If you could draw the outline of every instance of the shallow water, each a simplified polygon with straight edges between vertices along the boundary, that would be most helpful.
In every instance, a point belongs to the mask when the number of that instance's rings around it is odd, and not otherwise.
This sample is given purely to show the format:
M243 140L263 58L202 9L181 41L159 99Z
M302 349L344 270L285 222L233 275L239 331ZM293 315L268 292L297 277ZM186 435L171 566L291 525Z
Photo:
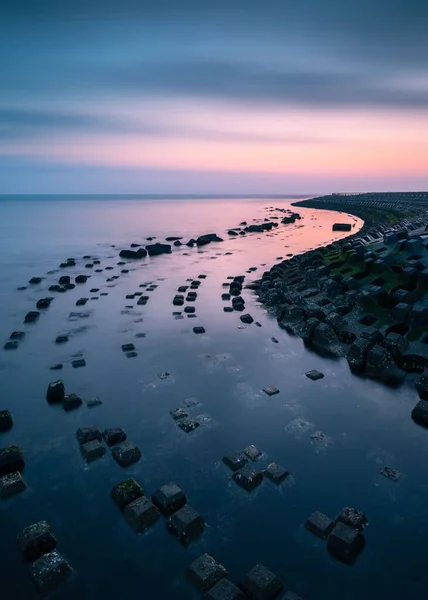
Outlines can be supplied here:
M76 570L77 578L55 597L126 599L138 593L141 597L182 600L202 597L186 580L185 569L199 555L207 551L227 568L230 580L237 582L257 563L263 563L304 599L425 598L424 548L428 529L428 490L425 473L428 451L427 432L411 422L410 411L417 398L413 389L392 390L350 374L346 361L323 359L305 348L301 340L281 331L248 290L244 290L246 309L262 326L249 325L242 329L238 312L224 314L221 296L227 276L246 274L247 282L257 278L281 256L302 251L344 236L330 230L335 220L354 222L354 217L300 208L303 220L273 232L229 239L226 229L269 216L265 207L289 207L289 201L271 200L160 200L0 200L0 248L3 263L0 275L0 334L5 341L14 329L28 332L18 350L0 353L1 407L12 411L15 426L0 438L1 447L14 443L23 446L27 463L24 475L28 491L0 504L1 534L2 598L37 598L16 547L16 535L24 526L45 518L53 525L59 548ZM111 487L133 475L149 495L171 479L184 490L191 505L204 516L207 526L200 539L185 549L167 531L164 516L145 535L134 534L109 496ZM333 518L348 504L366 512L369 522L365 535L368 544L353 567L346 567L329 556L323 543L302 527L309 514L318 509ZM91 425L103 428L121 426L140 448L144 457L130 468L122 469L113 460L109 449L104 457L86 466L75 438L76 428ZM130 263L129 272L110 284L105 278L120 272L118 249L151 236L182 235L186 238L216 231L226 241L200 248L177 248L171 255ZM261 467L274 460L292 473L278 488L267 479L251 494L237 487L220 458L253 443L262 450ZM102 268L111 264L115 270L94 273L87 283L57 297L35 325L22 325L24 315L62 274L88 273L82 255L98 256ZM46 384L60 376L69 391L87 398L99 396L104 404L90 409L85 405L70 414L45 402ZM196 318L174 319L172 299L178 287L201 274L208 275L197 291ZM191 396L200 402L188 412L205 417L199 430L185 435L168 414ZM145 307L124 298L149 280L158 284ZM94 287L109 293L79 309L74 302ZM385 464L404 472L397 484L379 474ZM71 255L79 258L77 267L45 274ZM303 375L310 369L321 369L326 378L313 382ZM139 356L127 359L120 346L133 342ZM40 285L17 291L32 276L46 277ZM72 369L71 360L78 355L87 359L86 368ZM268 398L261 390L271 384L281 392ZM56 335L70 333L67 344L54 344ZM206 334L194 335L193 326L204 325ZM71 311L89 313L84 317L69 319ZM49 371L50 365L64 363L63 371ZM168 371L166 380L157 376Z

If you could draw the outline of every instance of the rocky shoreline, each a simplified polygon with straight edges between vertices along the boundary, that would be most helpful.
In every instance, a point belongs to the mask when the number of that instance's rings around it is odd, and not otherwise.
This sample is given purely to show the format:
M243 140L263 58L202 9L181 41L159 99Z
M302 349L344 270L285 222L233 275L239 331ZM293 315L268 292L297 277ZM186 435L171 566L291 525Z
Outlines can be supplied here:
M262 278L250 285L271 314L277 318L279 326L302 338L307 345L322 354L346 358L352 371L391 385L399 385L406 379L415 383L423 405L428 397L428 193L333 195L295 203L296 206L342 211L363 218L366 222L360 231L320 249L312 250L277 264L263 274ZM428 401L426 407L421 405L411 416L428 425Z

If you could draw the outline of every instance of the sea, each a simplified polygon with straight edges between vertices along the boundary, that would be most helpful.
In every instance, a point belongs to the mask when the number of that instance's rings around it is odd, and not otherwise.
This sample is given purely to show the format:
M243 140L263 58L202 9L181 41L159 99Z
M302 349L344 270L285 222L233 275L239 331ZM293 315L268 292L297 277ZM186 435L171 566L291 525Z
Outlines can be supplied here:
M355 216L292 206L293 197L4 196L0 198L0 339L4 345L13 331L26 332L17 349L0 351L0 410L11 410L15 426L0 435L0 447L18 444L25 453L25 491L0 503L1 600L40 598L30 578L31 566L21 558L15 539L23 528L44 519L50 523L57 540L57 549L73 567L74 577L52 594L52 598L106 599L195 600L203 597L185 575L189 564L206 552L227 568L227 578L237 585L256 564L262 564L303 600L425 599L428 580L425 551L428 537L428 433L409 418L418 395L410 385L395 390L351 374L346 360L321 357L277 325L250 289L243 289L246 310L255 322L243 325L239 312L223 312L230 302L221 298L233 276L245 275L245 283L253 282L278 262L349 235L331 230L333 222L351 222L353 234L363 225ZM149 498L160 486L174 481L206 523L201 537L185 547L167 529L167 518L162 516L145 533L135 533L109 495L114 485L135 477ZM353 566L344 565L328 553L325 542L306 530L305 521L317 510L334 520L344 507L353 507L367 514L366 545ZM87 464L76 440L77 428L123 428L142 453L141 459L127 469L117 465L108 446L104 456ZM274 461L290 474L279 486L266 478L250 493L238 486L221 458L255 444L262 454L252 466L261 470ZM132 244L164 242L168 235L183 238L170 254L123 262L118 253ZM84 398L83 406L70 412L46 402L47 384L61 378L67 391ZM270 232L229 236L230 228L262 222L277 215L279 226ZM175 307L172 302L178 288L199 279L196 301ZM91 277L64 294L47 290L64 274L74 278L81 273ZM184 433L170 413L182 407L201 424L195 431ZM35 323L24 323L24 317L44 297L55 298ZM225 240L198 247L185 246L187 239L214 232ZM280 224L284 210L297 210L302 218L293 224ZM380 474L385 465L402 473L398 483ZM304 374L315 368L325 377L313 382ZM59 268L68 257L76 258L76 267ZM147 304L138 306L136 292L149 296ZM280 392L270 397L261 390L274 385ZM85 401L96 397L103 403L90 408ZM72 368L72 360L85 359L85 367ZM129 356L121 348L132 343L136 350ZM182 310L187 305L196 307L192 317ZM58 335L68 335L67 343L55 343ZM42 277L41 284L29 284L31 277ZM84 306L75 306L79 298L89 298ZM194 334L196 325L205 328L204 334ZM50 370L60 362L62 370Z

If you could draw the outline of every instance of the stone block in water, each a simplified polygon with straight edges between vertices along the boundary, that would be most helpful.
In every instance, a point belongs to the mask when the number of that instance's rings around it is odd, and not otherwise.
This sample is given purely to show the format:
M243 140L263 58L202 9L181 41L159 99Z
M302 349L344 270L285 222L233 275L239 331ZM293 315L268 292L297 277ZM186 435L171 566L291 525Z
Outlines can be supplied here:
M112 446L122 442L126 440L126 434L124 430L120 428L110 428L105 430L102 434L104 440L108 446Z
M187 500L184 493L173 481L160 487L152 496L152 502L163 514L169 516L186 505Z
M110 493L111 498L112 498L118 507L122 510L129 504L140 497L144 496L144 490L137 481L133 478L129 478L113 487Z
M77 395L73 393L65 396L62 402L63 409L68 412L68 411L73 410L81 406L82 402L82 399Z
M345 563L350 564L354 562L359 554L365 546L365 540L362 534L356 529L340 521L335 527L328 540L327 545L327 549L332 556Z
M8 475L17 471L22 471L25 467L25 461L24 454L22 450L18 445L12 445L7 447L0 449L0 477L3 477L4 475Z
M89 426L89 427L79 428L76 432L76 438L79 444L84 444L91 441L96 440L101 440L101 433L96 426Z
M112 451L112 455L115 461L121 466L125 467L130 465L138 461L141 457L141 452L137 446L133 442L129 441L126 441L121 443L114 447Z
M50 552L56 548L57 541L54 535L51 527L49 523L45 521L41 521L24 528L17 537L17 542L18 548L21 554L26 561L32 561L36 560L45 554Z
M328 517L324 514L318 511L316 511L310 515L305 524L306 529L318 537L324 540L330 535L335 526L335 522Z
M413 409L411 415L412 419L425 426L428 426L428 400L420 400Z
M25 490L26 486L20 472L16 471L0 478L0 498L5 499L15 495Z
M187 575L190 581L199 589L206 592L227 575L226 569L211 556L209 554L205 553L190 564L187 570Z
M125 506L123 513L126 521L132 528L135 532L140 533L154 524L158 519L160 515L158 510L145 496L141 496Z
M264 476L266 477L275 483L280 483L289 476L289 472L285 469L276 463L272 461L267 467L264 471Z
M13 425L13 419L11 414L9 410L0 410L0 430L1 432L6 431L11 429Z
M31 578L39 592L46 594L55 590L69 578L73 574L73 570L65 558L55 550L54 550L35 561L31 567Z
M351 507L344 507L336 520L337 522L341 522L347 525L356 529L360 530L368 523L366 515L363 512Z
M105 448L99 440L95 440L87 442L81 445L81 451L84 457L88 461L92 461L103 456L106 452Z
M204 600L247 600L247 596L238 588L231 582L227 579L223 578L215 585L203 596Z
M233 471L237 471L247 464L248 460L246 456L242 452L239 452L226 455L222 458L223 463Z
M262 390L265 393L269 396L271 396L279 393L279 390L273 386L268 386Z
M244 578L240 586L250 599L257 600L272 600L277 597L281 590L283 589L283 585L276 575L261 564L257 564Z
M187 433L191 432L198 428L200 425L199 421L191 417L186 417L178 420L177 424L181 429Z
M204 520L200 514L189 505L186 505L169 517L167 525L168 530L173 534L185 545L189 544L198 538L203 532L205 525Z
M251 491L255 489L262 482L263 478L263 473L254 469L250 465L246 465L235 472L232 477L236 483L247 491Z
M49 383L46 394L46 398L49 403L58 403L62 402L65 396L65 388L63 380L58 380L53 382Z
M314 381L320 379L324 378L324 374L316 370L312 370L307 372L306 372L305 376Z
M253 461L256 461L262 454L262 453L256 446L252 445L250 445L243 450L244 454Z

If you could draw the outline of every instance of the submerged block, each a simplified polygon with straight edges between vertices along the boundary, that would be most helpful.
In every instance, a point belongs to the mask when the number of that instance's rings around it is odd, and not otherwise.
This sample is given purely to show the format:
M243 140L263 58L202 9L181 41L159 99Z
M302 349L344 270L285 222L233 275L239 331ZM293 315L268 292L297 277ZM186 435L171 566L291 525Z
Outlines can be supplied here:
M126 434L124 430L120 428L111 428L105 430L102 435L104 440L108 446L112 446L116 444L120 443L126 440Z
M169 516L184 506L187 501L185 494L173 481L160 487L152 496L152 502L163 514Z
M190 505L186 505L169 517L167 527L170 532L177 536L181 543L187 545L199 537L202 533L205 526L203 518Z
M413 409L411 415L412 419L428 427L428 400L420 400Z
M196 334L201 334L205 333L205 331L204 327L198 326L193 328L193 332Z
M256 600L273 600L283 588L283 584L281 582L274 574L261 564L257 564L245 577L240 586L249 598Z
M250 445L243 450L244 453L250 460L255 461L262 455L262 453L256 446L252 445Z
M113 487L110 493L110 495L118 507L122 510L129 504L140 497L144 496L144 490L137 481L133 478L129 478Z
M103 456L106 452L105 448L99 440L95 440L87 442L81 445L81 451L84 457L88 461L92 461Z
M53 551L35 561L31 567L31 578L38 591L44 594L55 590L59 585L63 583L73 574L73 570L65 558L54 549Z
M199 421L191 417L187 417L179 419L177 423L180 428L187 433L193 431L199 427L200 425Z
M0 449L0 477L3 477L4 475L8 475L17 471L22 471L25 467L25 461L24 454L22 450L18 445L12 445L7 447Z
M148 528L156 522L160 515L158 510L145 496L141 496L124 507L124 516L127 522L135 532L139 533Z
M205 553L190 564L187 570L187 575L190 581L198 588L203 591L207 591L215 585L221 579L226 576L227 572L225 568L220 564L211 556Z
M269 396L271 396L279 393L279 390L273 386L269 386L261 390Z
M96 440L101 440L101 433L96 426L89 426L89 427L79 428L76 432L76 438L79 444L84 444L91 441Z
M254 469L250 465L246 465L234 473L232 477L236 483L247 491L251 491L260 485L263 479L263 473Z
M335 522L328 517L324 514L318 511L316 511L310 515L305 524L306 529L318 537L324 540L328 537L333 530L335 526Z
M0 432L2 432L7 431L11 429L13 425L13 419L11 414L9 410L0 410Z
M356 529L361 529L368 523L366 516L363 512L357 510L351 507L344 507L336 520Z
M0 478L0 498L5 499L17 494L25 490L26 486L20 472L16 471Z
M240 469L247 464L248 458L241 452L229 454L224 456L222 460L224 464L232 470L236 471Z
M114 447L112 451L112 455L115 461L121 466L125 467L130 465L138 461L141 457L141 452L137 446L133 442L129 441L126 441L121 443Z
M289 472L285 469L274 462L271 462L264 471L264 475L268 478L275 483L280 483L289 476Z
M73 393L65 396L62 402L63 410L68 411L73 410L81 406L82 402L82 399L77 395Z
M49 403L59 403L63 401L65 394L65 388L63 380L58 380L53 382L49 383L46 394L46 398Z
M331 555L343 562L349 564L353 563L356 559L358 555L363 549L365 544L365 540L362 534L356 529L347 525L340 521L335 527L328 540L327 545L327 549Z
M187 412L182 408L176 408L178 409L171 410L170 413L173 419L176 420L177 420L188 417L189 416Z
M39 558L45 554L52 551L56 547L57 541L54 535L51 527L49 523L45 521L41 521L24 528L17 537L17 542L18 548L21 554L26 561L33 561Z
M315 381L316 380L324 378L324 374L316 370L312 370L305 373L306 377L310 378L310 379Z
M247 596L229 580L223 578L216 584L203 596L204 600L247 600Z

